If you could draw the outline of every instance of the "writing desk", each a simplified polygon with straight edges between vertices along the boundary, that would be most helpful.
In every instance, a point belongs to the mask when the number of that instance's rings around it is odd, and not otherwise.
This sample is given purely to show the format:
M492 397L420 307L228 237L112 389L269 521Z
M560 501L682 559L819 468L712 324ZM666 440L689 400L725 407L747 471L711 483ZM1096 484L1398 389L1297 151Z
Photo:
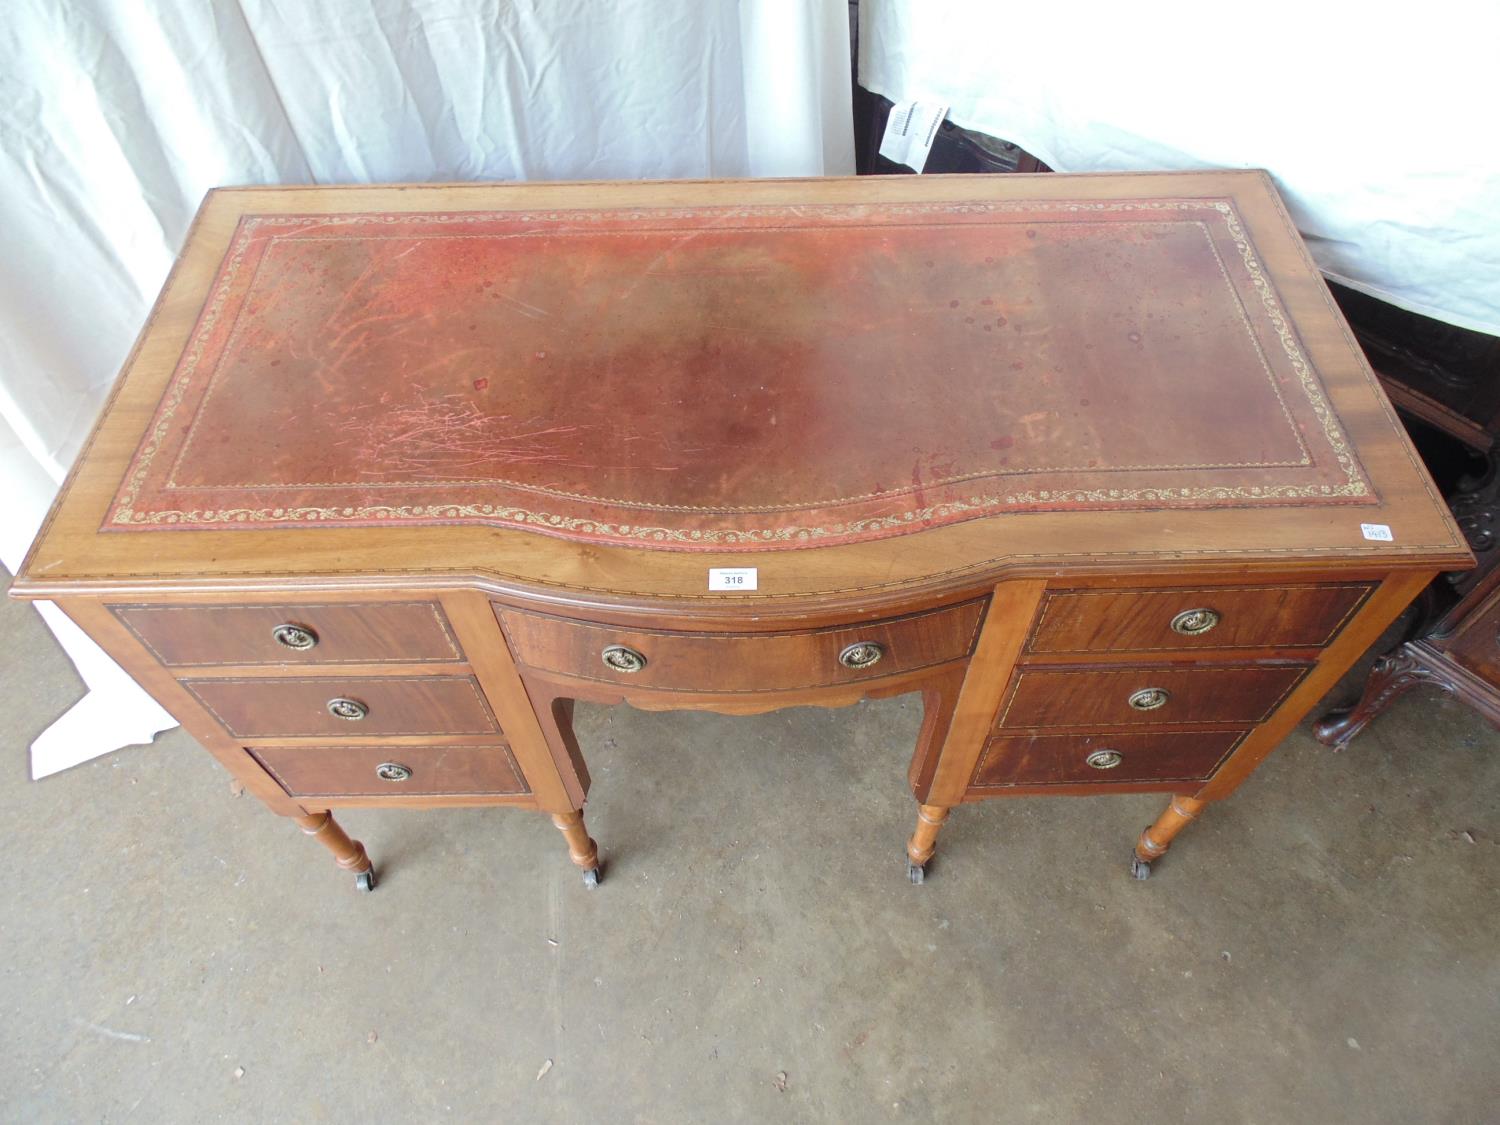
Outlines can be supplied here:
M1472 560L1262 172L628 184L239 189L212 192L99 422L12 589L18 597L54 599L252 792L322 842L368 889L375 869L329 813L341 805L510 805L549 812L590 884L600 864L581 817L590 777L570 722L573 700L742 714L920 692L925 714L906 780L919 806L907 864L919 883L950 808L990 797L1162 791L1171 803L1135 844L1132 868L1142 878L1185 823L1234 790L1435 573Z

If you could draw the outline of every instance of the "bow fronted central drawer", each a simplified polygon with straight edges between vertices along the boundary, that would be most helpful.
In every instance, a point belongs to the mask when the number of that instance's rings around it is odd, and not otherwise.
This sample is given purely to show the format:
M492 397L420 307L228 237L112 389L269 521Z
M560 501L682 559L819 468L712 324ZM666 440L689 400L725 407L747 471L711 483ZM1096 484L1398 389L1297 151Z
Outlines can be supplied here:
M973 649L986 602L982 599L902 617L805 631L753 633L678 632L610 627L495 606L496 612L518 662L539 670L634 688L708 692L778 691L846 683L918 670L968 656Z

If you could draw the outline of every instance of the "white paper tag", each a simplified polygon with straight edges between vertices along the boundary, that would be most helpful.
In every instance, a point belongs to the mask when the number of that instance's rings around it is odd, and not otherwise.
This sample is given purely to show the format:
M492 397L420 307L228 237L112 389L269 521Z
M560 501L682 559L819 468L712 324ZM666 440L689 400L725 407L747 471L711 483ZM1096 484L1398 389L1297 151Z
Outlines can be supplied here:
M708 572L708 590L713 591L755 591L758 587L758 568L751 567L747 568L710 568Z
M1394 537L1389 525L1361 523L1361 530L1366 540L1392 542Z
M894 105L891 110L879 150L880 155L895 162L907 165L920 173L924 168L937 132L949 109L947 105L914 101L905 101Z

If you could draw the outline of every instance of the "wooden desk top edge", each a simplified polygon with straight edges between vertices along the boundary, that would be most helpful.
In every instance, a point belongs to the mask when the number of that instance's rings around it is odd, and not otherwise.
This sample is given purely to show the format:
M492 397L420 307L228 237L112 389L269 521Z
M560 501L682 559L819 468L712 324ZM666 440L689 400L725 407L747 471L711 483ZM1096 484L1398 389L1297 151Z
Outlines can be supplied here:
M497 591L614 603L770 604L804 597L862 599L967 587L1013 574L1142 572L1187 564L1204 572L1313 569L1332 558L1373 571L1468 566L1471 555L1313 266L1265 172L1227 171L990 177L906 177L805 180L231 188L210 192L88 444L70 475L12 589L14 596L37 598L96 592L247 589L279 582L322 589L375 585L485 585ZM744 202L771 203L1158 196L1233 198L1379 496L1379 503L1317 508L1011 514L986 517L888 540L774 552L685 553L588 544L492 527L305 529L263 531L99 532L100 521L186 339L239 216L248 213L463 210ZM705 595L705 571L711 566L758 566L762 588L754 595ZM1361 535L1361 523L1390 524L1394 542L1370 542Z

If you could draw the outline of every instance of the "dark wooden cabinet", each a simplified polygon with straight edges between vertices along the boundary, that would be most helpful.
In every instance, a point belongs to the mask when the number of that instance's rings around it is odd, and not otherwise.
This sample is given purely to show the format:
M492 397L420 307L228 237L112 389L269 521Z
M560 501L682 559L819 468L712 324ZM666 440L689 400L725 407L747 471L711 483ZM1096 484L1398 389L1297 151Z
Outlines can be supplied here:
M1313 727L1318 739L1341 748L1398 698L1416 686L1434 687L1462 699L1491 722L1500 724L1500 534L1500 481L1494 440L1500 432L1500 338L1456 327L1400 309L1342 286L1331 287L1388 394L1422 442L1423 452L1435 469L1452 511L1478 561L1477 568L1440 575L1419 599L1402 641L1376 661L1359 699L1350 707L1327 714Z
M1445 432L1477 450L1489 451L1500 428L1500 338L1448 324L1395 306L1347 286L1329 282L1332 293L1395 405L1402 411Z
M548 812L590 884L600 865L581 813L593 783L571 721L575 700L740 714L916 693L924 716L906 778L918 812L905 854L919 883L951 808L987 797L1157 791L1171 800L1131 853L1140 876L1205 804L1228 797L1436 573L1467 566L1472 556L1261 172L1174 175L884 178L703 183L240 189L212 193L101 419L12 589L18 597L54 599L270 809L294 819L369 888L375 868L328 812L339 805L514 806ZM1479 635L1454 657L1488 668Z

